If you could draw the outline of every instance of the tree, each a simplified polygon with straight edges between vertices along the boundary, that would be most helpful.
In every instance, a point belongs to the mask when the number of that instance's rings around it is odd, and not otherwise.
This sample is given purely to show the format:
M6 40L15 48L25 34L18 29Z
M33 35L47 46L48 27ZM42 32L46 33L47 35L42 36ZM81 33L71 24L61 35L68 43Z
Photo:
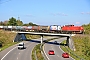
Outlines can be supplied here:
M23 24L23 26L39 26L35 24L34 24L31 22L30 22L26 24Z
M29 25L33 26L37 26L37 25L32 23L31 21L29 24Z
M17 24L18 26L22 26L23 24L23 22L19 20L17 20Z
M8 24L8 20L7 20L3 22L4 26L7 26Z
M9 22L8 25L16 26L17 24L17 22L15 18L13 17L11 17L8 22Z
M1 20L0 25L3 25L3 22Z
M30 26L27 24L23 24L23 26Z

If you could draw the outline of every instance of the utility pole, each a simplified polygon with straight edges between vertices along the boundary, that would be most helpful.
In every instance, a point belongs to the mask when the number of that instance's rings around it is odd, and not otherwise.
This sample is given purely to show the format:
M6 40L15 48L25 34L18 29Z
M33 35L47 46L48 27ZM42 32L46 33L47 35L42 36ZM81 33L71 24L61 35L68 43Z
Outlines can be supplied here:
M20 20L20 17L18 15L18 20Z
M18 15L18 20L19 22L20 18ZM18 22L17 25L18 27Z

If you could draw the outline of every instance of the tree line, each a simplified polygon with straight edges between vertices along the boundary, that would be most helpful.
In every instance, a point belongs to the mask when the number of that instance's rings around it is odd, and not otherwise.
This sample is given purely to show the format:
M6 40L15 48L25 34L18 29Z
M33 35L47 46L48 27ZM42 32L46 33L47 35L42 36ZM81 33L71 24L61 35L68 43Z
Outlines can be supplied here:
M0 21L0 26L36 26L38 25L31 22L25 24L19 19L17 20L16 18L12 17L10 18L8 19L10 20L4 21Z

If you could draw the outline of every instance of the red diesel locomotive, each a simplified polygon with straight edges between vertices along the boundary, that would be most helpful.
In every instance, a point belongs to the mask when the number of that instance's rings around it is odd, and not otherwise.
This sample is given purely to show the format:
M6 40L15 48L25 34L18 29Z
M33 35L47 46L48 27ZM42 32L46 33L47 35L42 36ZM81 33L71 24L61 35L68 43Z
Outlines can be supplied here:
M62 26L62 32L65 33L84 33L84 28L81 26L68 25L64 25L66 26Z

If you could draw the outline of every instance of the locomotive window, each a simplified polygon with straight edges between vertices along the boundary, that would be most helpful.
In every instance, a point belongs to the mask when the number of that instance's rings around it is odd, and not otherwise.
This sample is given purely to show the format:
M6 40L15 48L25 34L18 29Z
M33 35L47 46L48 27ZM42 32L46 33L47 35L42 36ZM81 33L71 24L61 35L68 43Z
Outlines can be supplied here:
M67 26L75 26L73 25L64 25Z

